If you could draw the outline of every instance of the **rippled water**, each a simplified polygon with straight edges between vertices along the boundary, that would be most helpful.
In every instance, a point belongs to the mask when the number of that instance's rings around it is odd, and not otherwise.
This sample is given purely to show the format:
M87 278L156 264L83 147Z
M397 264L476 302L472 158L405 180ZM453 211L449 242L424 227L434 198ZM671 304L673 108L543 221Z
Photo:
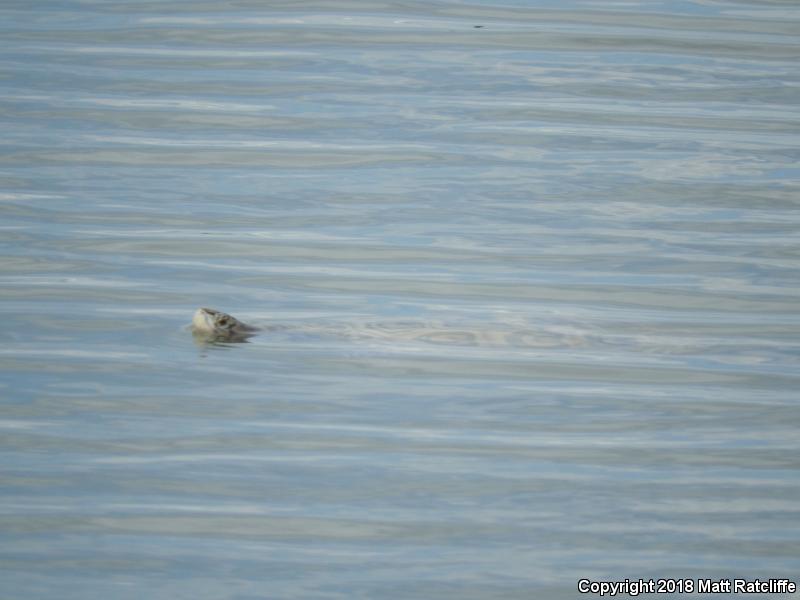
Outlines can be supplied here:
M791 2L677 1L290 2L173 0L158 2L5 0L0 7L0 312L3 318L0 370L0 582L9 598L107 599L404 598L575 598L578 579L796 577L800 566L800 352L800 70L800 10ZM213 306L263 328L248 344L197 344L186 327L197 306Z

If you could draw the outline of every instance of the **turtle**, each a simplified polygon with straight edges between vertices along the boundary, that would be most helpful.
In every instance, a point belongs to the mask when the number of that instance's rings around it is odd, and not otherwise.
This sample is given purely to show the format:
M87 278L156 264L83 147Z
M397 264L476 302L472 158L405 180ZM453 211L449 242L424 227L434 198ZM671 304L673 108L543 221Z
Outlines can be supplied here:
M256 333L259 328L245 324L229 314L210 308L199 308L195 313L192 320L192 330L194 334L209 341L218 342L243 342Z

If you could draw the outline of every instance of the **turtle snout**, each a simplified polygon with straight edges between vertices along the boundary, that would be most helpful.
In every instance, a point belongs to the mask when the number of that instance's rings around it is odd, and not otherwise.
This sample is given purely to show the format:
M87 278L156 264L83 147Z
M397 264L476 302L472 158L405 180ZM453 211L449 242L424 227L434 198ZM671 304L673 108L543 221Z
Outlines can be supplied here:
M194 328L200 331L213 331L214 327L209 315L208 309L200 308L195 313L192 320L192 324Z

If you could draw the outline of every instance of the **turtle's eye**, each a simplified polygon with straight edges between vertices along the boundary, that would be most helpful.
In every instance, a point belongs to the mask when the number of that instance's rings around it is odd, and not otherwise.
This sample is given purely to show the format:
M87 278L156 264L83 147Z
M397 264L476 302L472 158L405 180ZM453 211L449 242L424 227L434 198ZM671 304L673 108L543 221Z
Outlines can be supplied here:
M220 325L225 326L229 325L230 321L226 318L220 318L218 322Z

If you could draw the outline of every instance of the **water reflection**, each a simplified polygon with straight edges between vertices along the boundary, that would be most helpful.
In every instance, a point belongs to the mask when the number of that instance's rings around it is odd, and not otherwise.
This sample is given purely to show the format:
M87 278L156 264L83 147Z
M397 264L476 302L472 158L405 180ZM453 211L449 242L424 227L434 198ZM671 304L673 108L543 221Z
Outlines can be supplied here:
M222 335L210 333L199 332L193 330L191 333L194 343L197 347L203 350L209 349L209 347L226 348L236 347L236 345L248 343L250 337L254 335L254 333L237 335Z

